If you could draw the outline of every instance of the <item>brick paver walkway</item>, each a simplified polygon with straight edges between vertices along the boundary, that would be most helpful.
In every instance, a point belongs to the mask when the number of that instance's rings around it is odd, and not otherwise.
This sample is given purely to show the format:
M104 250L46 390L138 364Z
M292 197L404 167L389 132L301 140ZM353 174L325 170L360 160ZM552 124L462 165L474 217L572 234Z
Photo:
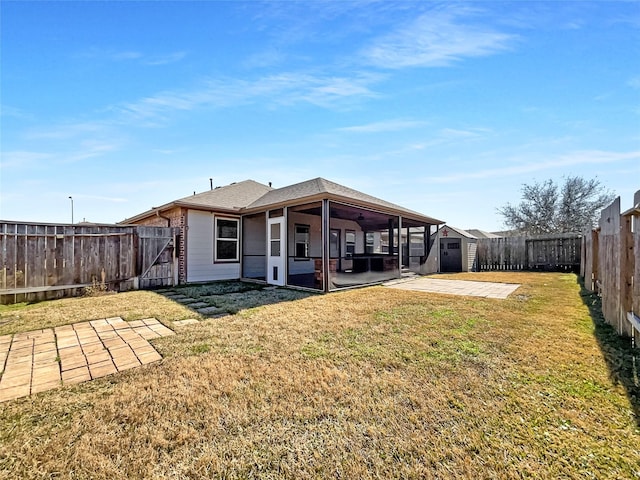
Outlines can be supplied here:
M0 402L25 396L58 387L62 385L78 383L97 378L159 360L161 356L147 340L163 336L173 335L175 333L153 318L128 322L118 317L109 318L11 335L0 336Z
M519 287L519 284L509 284L503 283L440 279L423 277L419 277L408 281L394 283L390 282L386 287L408 290L421 291L433 293L442 293L454 295L476 296L490 298L505 299Z

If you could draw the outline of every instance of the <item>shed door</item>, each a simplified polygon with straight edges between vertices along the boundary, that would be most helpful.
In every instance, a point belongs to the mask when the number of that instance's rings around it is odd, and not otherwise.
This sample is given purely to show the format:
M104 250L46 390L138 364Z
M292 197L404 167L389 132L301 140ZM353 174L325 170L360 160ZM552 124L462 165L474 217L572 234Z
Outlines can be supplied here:
M268 218L268 242L267 283L282 286L285 284L285 274L286 242L284 224L285 226L284 217Z
M442 238L440 241L440 272L462 272L461 239L457 238Z

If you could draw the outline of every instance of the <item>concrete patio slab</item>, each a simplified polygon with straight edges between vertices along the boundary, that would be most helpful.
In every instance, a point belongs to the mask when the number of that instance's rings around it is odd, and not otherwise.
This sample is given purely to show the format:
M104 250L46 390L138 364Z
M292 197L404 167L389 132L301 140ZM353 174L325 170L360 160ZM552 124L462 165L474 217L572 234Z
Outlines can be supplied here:
M519 287L519 284L510 284L490 282L485 282L461 280L439 279L431 277L419 277L407 281L399 282L390 282L384 285L390 288L454 295L485 297L483 298L505 299Z
M175 334L156 319L150 318L126 323L120 316L58 327L0 337L0 402L17 398L59 387L64 384L75 384L115 373L160 360L161 356L147 340Z

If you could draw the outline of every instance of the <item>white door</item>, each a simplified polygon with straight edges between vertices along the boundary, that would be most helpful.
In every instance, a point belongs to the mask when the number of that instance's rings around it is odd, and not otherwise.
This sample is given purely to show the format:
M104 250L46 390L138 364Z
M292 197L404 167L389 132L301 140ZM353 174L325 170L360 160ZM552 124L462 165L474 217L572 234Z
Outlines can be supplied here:
M285 285L285 271L286 245L285 226L284 217L268 218L268 250L267 273L267 283L280 286Z

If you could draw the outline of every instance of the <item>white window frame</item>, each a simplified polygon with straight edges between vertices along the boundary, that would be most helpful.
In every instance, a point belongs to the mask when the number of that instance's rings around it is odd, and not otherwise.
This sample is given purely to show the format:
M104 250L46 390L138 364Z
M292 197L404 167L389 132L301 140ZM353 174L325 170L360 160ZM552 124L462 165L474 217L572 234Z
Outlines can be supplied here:
M240 219L231 217L222 217L216 216L214 219L214 263L235 263L239 262L240 227ZM236 238L224 237L218 237L218 220L223 221L232 221L236 223ZM218 258L218 241L227 242L235 242L235 257L232 259L222 258L224 259Z

